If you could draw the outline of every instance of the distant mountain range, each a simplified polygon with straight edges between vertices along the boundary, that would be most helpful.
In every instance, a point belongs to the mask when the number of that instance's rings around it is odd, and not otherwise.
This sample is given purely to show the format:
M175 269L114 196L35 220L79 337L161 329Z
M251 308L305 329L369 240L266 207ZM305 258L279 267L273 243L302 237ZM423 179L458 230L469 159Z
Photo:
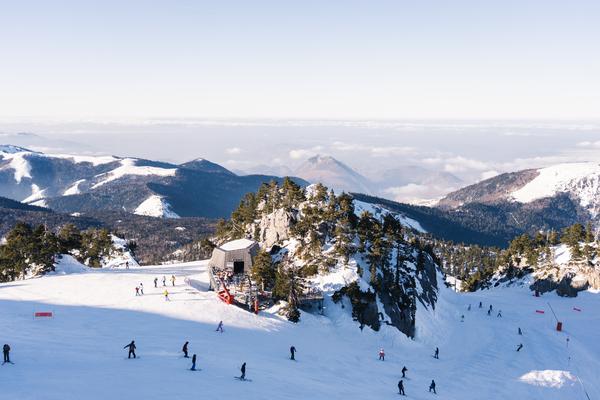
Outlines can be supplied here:
M309 159L294 171L282 166L278 167L259 166L246 170L247 173L265 173L281 176L289 175L299 177L311 183L321 183L328 187L338 190L350 191L374 195L394 200L406 202L416 201L421 199L438 197L463 186L463 181L448 172L437 172L416 166L403 166L386 170L377 171L367 174L351 167L329 156L317 155Z
M273 179L281 181L280 177L269 175L255 175L239 176L218 165L203 159L199 159L179 165L136 158L71 156L67 155L47 155L14 146L0 146L0 195L12 199L33 205L47 207L58 212L77 212L85 210L100 210L125 211L142 215L173 218L182 217L228 218L246 193L257 190L263 182L268 182ZM302 187L309 183L299 178L292 178Z
M525 233L532 235L539 231L547 232L564 228L578 222L584 224L591 223L596 230L600 229L600 165L592 163L572 163L502 174L448 194L430 207L421 207L357 193L351 193L359 200L383 206L420 222L424 229L437 236L450 240L485 245L506 246L510 240Z

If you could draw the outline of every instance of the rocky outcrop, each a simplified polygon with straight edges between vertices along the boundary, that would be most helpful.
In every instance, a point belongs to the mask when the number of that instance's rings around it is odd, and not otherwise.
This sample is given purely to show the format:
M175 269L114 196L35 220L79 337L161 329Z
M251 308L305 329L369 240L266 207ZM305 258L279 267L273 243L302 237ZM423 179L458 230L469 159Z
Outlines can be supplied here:
M264 216L259 220L250 225L250 231L255 235L254 238L256 241L261 242L262 248L269 248L280 241L288 239L291 237L290 230L295 224L297 221L297 211L287 211L283 209L279 209L276 211L268 215Z
M542 293L549 292L555 290L559 296L568 297L576 297L578 292L586 290L591 288L596 289L600 288L600 270L595 268L585 267L572 266L564 268L559 268L553 267L545 268L536 272L535 276L536 280L530 287L531 290L536 290Z

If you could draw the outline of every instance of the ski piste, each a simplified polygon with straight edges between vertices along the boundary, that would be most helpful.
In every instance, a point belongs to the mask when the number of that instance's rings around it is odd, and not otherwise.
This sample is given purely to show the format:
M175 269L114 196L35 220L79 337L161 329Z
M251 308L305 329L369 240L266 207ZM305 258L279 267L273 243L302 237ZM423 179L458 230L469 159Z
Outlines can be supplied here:
M252 380L239 377L234 376L235 379L242 381L247 381L252 382Z
M199 368L194 369L188 368L187 370L194 372L199 371L201 371L201 369Z

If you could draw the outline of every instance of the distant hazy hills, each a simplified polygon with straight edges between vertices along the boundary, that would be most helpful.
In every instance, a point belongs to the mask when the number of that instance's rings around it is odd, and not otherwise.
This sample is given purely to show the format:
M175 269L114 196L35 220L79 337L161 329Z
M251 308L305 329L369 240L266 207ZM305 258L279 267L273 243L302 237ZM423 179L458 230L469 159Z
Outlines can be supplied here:
M401 201L409 201L424 198L431 198L440 196L461 187L463 183L460 179L450 173L433 171L417 166L403 166L386 170L377 171L367 174L351 167L329 156L318 155L309 159L293 172L286 167L273 167L261 166L245 171L251 173L268 173L281 176L289 175L299 177L311 183L321 183L328 187L346 191L364 193Z
M0 146L0 196L34 205L47 207L59 212L77 212L85 210L100 210L123 211L150 216L183 217L228 218L246 193L257 190L261 183L273 179L281 181L280 177L265 175L238 176L218 165L203 159L199 159L180 165L135 158L107 157L90 157L63 155L47 155L14 146ZM305 187L307 182L295 177L295 182Z

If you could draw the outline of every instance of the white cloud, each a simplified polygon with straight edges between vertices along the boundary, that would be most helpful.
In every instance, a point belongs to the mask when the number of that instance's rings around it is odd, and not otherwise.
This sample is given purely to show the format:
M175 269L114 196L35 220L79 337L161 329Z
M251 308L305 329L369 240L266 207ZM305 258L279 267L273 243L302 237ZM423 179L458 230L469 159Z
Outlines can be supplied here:
M484 180L492 178L500 174L499 173L499 172L493 170L491 171L483 172L481 175L481 179Z
M412 154L416 153L418 150L413 147L376 147L371 149L372 156L377 157L383 157L403 155Z
M233 148L229 148L226 150L228 154L240 154L242 151L242 149L237 147Z
M445 160L446 164L444 170L451 173L462 172L470 170L485 170L490 169L489 165L483 162L476 160L464 158L465 157L457 157Z
M581 147L600 148L600 141L594 142L585 141L583 142L577 143L577 147Z
M293 150L289 152L291 158L294 159L304 159L312 157L320 153L324 150L324 146L317 146L310 149L305 149Z

